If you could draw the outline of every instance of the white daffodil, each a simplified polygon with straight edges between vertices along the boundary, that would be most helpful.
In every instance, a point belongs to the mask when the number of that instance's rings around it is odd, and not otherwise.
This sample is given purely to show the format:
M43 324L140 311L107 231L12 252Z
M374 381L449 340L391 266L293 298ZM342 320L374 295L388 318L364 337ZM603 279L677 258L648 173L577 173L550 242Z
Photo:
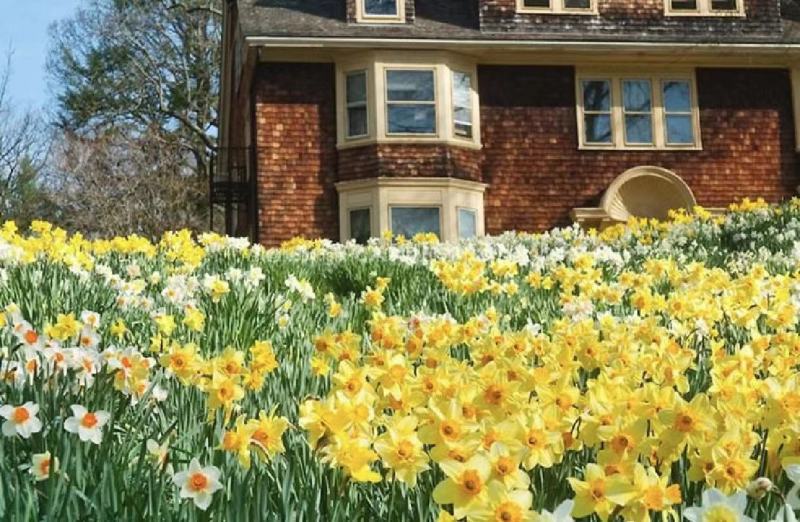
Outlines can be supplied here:
M36 481L42 481L48 479L51 473L58 469L58 459L53 459L49 451L44 453L32 455L32 463L30 471Z
M5 405L0 408L0 416L6 419L2 426L2 432L4 436L11 437L18 435L26 440L33 434L42 431L42 424L37 415L39 410L39 406L32 402L26 402L24 405L18 406Z
M800 509L800 464L790 464L788 465L784 465L784 470L787 476L792 481L793 486L786 496L786 503L793 509Z
M102 440L102 428L107 424L110 419L110 413L102 410L94 412L89 412L85 407L78 405L72 405L73 416L66 419L64 423L64 429L71 433L76 433L83 442L90 441L95 444L99 445Z
M560 505L558 505L552 513L544 509L540 514L534 516L535 522L575 522L571 515L574 503L572 499L563 501Z
M702 505L699 507L691 507L684 510L684 518L690 522L726 521L737 522L756 522L752 519L744 514L747 502L747 494L743 491L739 491L729 496L727 496L716 488L703 491L702 500Z
M797 519L793 510L792 507L786 504L780 508L775 517L771 522L797 522Z
M200 509L204 511L210 506L214 492L222 488L222 484L219 481L220 473L219 469L213 466L201 467L197 459L193 457L187 470L176 473L173 477L173 481L180 489L180 498L192 499L195 505Z

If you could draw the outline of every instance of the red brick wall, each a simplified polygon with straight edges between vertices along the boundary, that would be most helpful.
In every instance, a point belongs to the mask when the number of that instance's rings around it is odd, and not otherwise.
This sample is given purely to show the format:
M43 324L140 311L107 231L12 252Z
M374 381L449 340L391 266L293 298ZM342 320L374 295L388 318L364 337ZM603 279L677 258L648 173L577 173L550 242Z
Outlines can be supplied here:
M516 0L479 0L481 5L480 14L481 30L508 33L574 33L579 30L582 36L612 34L634 34L641 38L654 39L667 36L674 40L676 34L684 36L703 36L706 40L716 34L722 36L734 33L773 36L781 31L781 20L778 0L744 0L746 17L665 17L663 0L598 0L598 15L546 15L526 13L516 13Z
M259 241L270 247L295 236L338 238L337 193L335 189L337 158L334 83L334 68L332 64L261 64L256 72L255 103L257 126L257 194L259 205Z
M697 76L703 151L579 151L575 107L574 69L569 67L503 66L480 66L479 70L484 182L489 184L485 205L487 233L493 234L508 230L543 230L570 223L569 212L573 207L596 206L605 189L615 177L630 168L642 165L656 165L672 170L689 184L700 204L707 206L723 206L743 196L761 196L773 201L792 196L799 181L794 143L790 83L787 71L762 69L698 69Z
M342 150L339 154L339 180L351 180L372 177L449 177L477 181L481 180L480 162L482 151L444 145L412 144L381 144Z

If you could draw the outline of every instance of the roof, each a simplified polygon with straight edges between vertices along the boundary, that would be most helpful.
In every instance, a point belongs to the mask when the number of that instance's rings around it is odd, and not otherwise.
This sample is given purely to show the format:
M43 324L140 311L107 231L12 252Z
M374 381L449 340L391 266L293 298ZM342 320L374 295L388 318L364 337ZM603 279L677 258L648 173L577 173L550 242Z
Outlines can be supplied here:
M514 20L491 24L481 29L478 8L479 0L416 0L414 24L380 25L352 24L347 22L345 0L238 0L240 26L244 37L279 37L371 39L454 40L523 41L527 40L629 42L735 44L800 44L800 0L780 0L781 19L751 27L747 19L721 18L709 21L703 18L672 20L660 25L647 21L628 23L619 14L599 17L606 23L583 23L587 17L568 17L583 19L576 23L565 23L564 17L542 17L525 25L516 24Z

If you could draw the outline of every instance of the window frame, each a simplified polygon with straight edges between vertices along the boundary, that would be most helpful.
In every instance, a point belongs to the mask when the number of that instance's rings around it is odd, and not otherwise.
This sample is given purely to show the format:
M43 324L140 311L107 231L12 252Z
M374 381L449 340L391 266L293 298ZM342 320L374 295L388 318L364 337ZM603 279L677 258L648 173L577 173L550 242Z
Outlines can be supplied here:
M367 210L369 213L369 226L370 230L368 239L375 236L373 226L373 220L374 212L373 205L356 205L350 206L346 211L346 223L347 229L346 234L349 239L355 239L352 235L352 222L351 215L353 211Z
M422 204L402 203L389 203L388 206L389 219L388 220L389 229L395 237L397 234L394 230L394 224L393 211L396 209L435 209L438 213L438 221L439 233L435 235L441 240L444 233L444 210L443 205ZM403 236L410 240L413 237ZM434 232L421 232L425 234Z
M567 15L598 15L598 0L589 0L590 6L587 8L570 8L566 7L566 0L549 0L549 7L538 7L526 6L524 3L525 0L516 0L516 9L517 13ZM671 0L663 0L667 2Z
M356 0L356 20L358 23L371 24L402 24L406 23L406 0L396 0L397 13L393 15L382 15L368 14L366 11L366 0Z
M744 0L736 0L736 9L730 10L716 10L712 9L712 0L696 0L696 8L692 10L676 10L672 8L672 0L663 0L664 4L664 13L666 17L745 17L746 15Z
M345 120L344 127L344 138L347 140L357 140L370 136L370 130L369 85L369 72L365 69L355 69L344 72L345 84L344 102L345 104L344 111L344 116ZM363 102L348 102L347 90L348 80L351 76L364 74L365 88L365 96ZM349 135L350 127L350 109L355 108L363 108L365 109L366 115L366 131L364 134L354 135Z
M406 65L400 66L387 65L383 69L383 99L384 125L383 132L388 137L422 137L439 136L440 132L439 125L440 110L439 81L436 67L430 67ZM389 73L395 71L431 72L433 83L432 90L433 96L433 100L429 101L397 101L389 100ZM432 106L434 110L433 119L434 127L433 132L390 132L390 120L389 109L390 105L399 105L414 106L425 105Z
M454 139L473 140L475 135L475 118L476 114L475 107L475 78L470 72L454 67L449 68L450 90L450 97L452 101L451 114L451 131ZM455 115L459 107L456 103L455 77L458 74L466 76L469 80L469 101L470 119L469 126L470 132L469 136L463 136L458 133L457 128L459 124L463 125L467 122L459 122Z
M478 237L478 209L473 208L464 206L456 206L456 228L457 240L470 239ZM466 238L461 235L461 216L462 212L467 212L472 214L475 224L475 236L469 237L471 238Z
M575 76L576 111L578 135L578 149L583 150L702 150L702 134L700 124L696 77L694 70L636 69L612 71L586 68L577 70ZM653 144L631 143L627 142L623 101L623 82L627 80L649 80L651 88L651 120L653 139ZM610 143L586 142L585 116L583 94L583 85L584 81L611 81L611 132L612 138ZM668 143L666 125L667 120L663 102L663 84L668 81L688 81L689 89L692 130L694 139L693 143L680 144Z
M654 87L653 80L645 77L639 78L624 77L620 79L621 112L622 116L622 125L621 129L623 136L623 140L625 147L653 147L656 143L656 134L655 130L656 124ZM628 111L625 107L624 99L625 93L625 82L645 82L649 83L650 89L650 112L634 111ZM629 140L628 133L627 116L649 116L650 120L650 130L651 142L635 142ZM613 125L613 105L612 108L612 127ZM613 140L613 128L612 130L612 142Z

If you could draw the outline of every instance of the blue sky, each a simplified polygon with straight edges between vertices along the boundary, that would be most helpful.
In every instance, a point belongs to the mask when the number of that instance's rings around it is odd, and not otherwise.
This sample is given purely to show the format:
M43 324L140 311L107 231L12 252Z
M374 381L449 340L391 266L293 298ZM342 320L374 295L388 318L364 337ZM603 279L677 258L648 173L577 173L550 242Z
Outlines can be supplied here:
M45 67L48 45L48 27L53 22L70 16L81 3L81 0L0 0L3 14L0 18L0 57L5 60L6 51L10 46L13 51L12 62L12 72L10 82L10 96L18 106L40 107L48 105L51 101L51 95L47 86Z

